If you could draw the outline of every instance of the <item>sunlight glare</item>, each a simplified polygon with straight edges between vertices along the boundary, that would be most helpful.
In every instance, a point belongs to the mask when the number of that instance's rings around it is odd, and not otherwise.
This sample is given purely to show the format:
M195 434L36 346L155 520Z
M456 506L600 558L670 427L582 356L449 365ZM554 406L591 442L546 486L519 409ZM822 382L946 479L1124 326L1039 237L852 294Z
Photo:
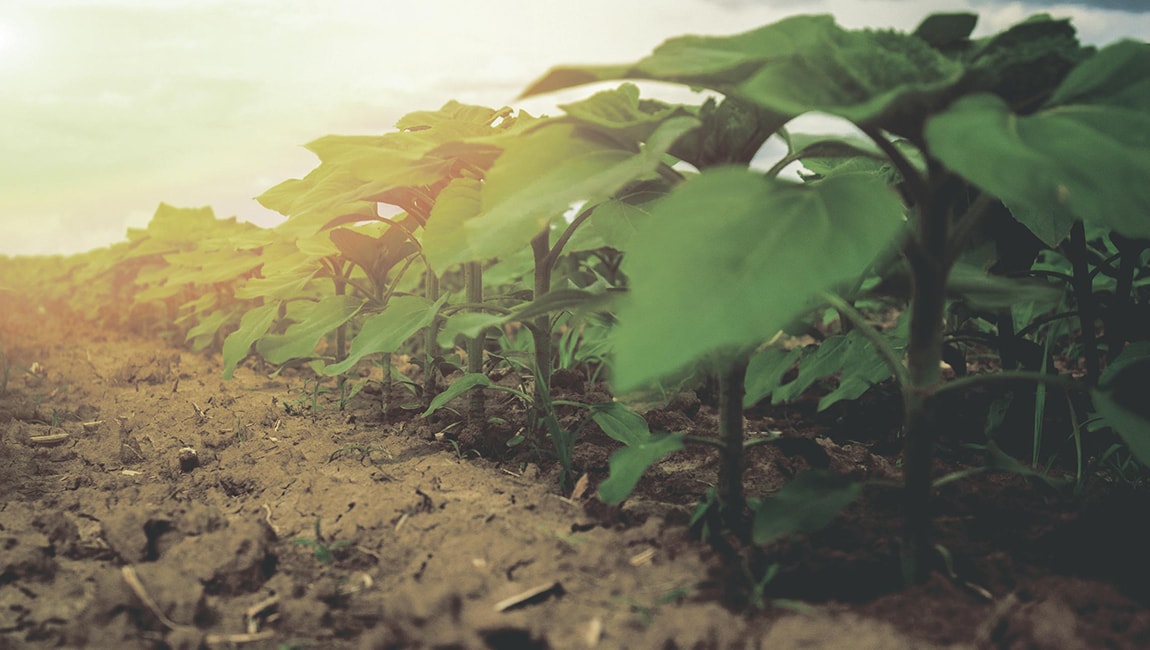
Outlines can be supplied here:
M17 25L4 18L0 18L0 69L8 69L16 67L23 63L28 57L29 51L27 34Z

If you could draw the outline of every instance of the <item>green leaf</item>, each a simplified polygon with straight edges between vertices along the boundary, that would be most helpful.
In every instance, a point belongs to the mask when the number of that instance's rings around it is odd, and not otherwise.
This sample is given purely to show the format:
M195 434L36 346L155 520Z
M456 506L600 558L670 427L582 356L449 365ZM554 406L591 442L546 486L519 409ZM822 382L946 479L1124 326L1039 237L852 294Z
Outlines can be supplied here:
M749 165L766 140L789 120L790 116L774 113L737 97L728 96L718 103L710 97L699 107L697 116L701 123L700 127L683 136L670 151L672 155L693 165L700 171L723 164Z
M611 402L592 406L592 417L606 435L627 445L612 454L609 460L609 477L599 487L599 497L604 503L618 504L631 494L642 475L650 466L666 456L682 449L684 433L652 434L644 418L621 403Z
M1065 294L1064 289L1043 280L1029 280L988 274L980 268L961 262L954 265L948 278L947 290L975 309L991 310L1006 309L1022 303L1037 303L1052 308L1058 305Z
M568 117L611 137L624 145L645 141L668 119L676 115L686 115L684 108L650 100L641 101L637 86L627 83L616 89L602 91L577 102L560 105Z
M440 192L430 213L422 239L424 250L428 263L436 274L442 274L454 265L477 259L470 251L464 225L467 221L476 217L480 211L480 193L481 183L478 179L460 178L454 180Z
M593 405L592 418L605 434L611 438L627 445L634 445L650 439L651 433L644 417L619 402L611 402Z
M614 452L609 459L609 477L601 483L598 490L600 500L608 504L618 504L631 494L642 475L650 466L666 456L683 448L684 433L650 435L645 439L635 441L627 446Z
M923 40L936 49L946 49L964 43L968 39L978 20L977 14L967 13L938 13L926 17L913 32L915 36Z
M349 348L347 358L341 362L324 367L324 374L331 376L342 374L354 366L359 360L368 355L394 352L421 329L429 326L448 297L445 293L435 304L420 296L399 296L391 299L383 311L368 318L363 323L360 331L352 341Z
M1145 110L1150 101L1150 75L1146 74L1150 66L1150 43L1125 40L1110 45L1078 64L1066 77L1046 103L1050 106L1077 104L1100 104L1137 110Z
M932 154L949 168L1005 202L1019 220L1039 236L1049 235L1051 227L1026 221L1031 217L1052 215L1060 223L1076 220L1094 221L1130 237L1150 237L1150 111L1150 97L1142 110L1098 105L1073 105L1056 107L1027 116L1014 115L1004 101L988 93L966 96L926 123L925 136Z
M363 306L362 300L348 296L332 295L308 307L306 313L300 315L301 320L289 326L283 334L269 335L262 338L257 344L257 351L272 364L281 364L293 359L306 359L315 357L315 347L322 338L353 317Z
M1092 392L1094 406L1106 421L1123 440L1137 460L1144 466L1150 467L1150 411L1147 407L1147 387L1150 383L1150 341L1131 344L1109 365L1100 378L1098 388Z
M661 197L664 193L647 190L636 190L635 192L610 199L595 206L587 224L588 229L599 236L605 244L619 250L625 250L638 228L650 215L654 200Z
M986 92L997 96L1021 112L1031 112L1041 104L1079 61L1091 52L1093 48L1083 48L1078 42L1074 28L1067 19L1053 19L1047 14L1036 14L1002 32L977 41L964 56L967 70L962 84L965 93Z
M205 316L201 316L198 322L194 327L190 328L186 335L185 341L200 337L213 337L218 330L228 319L234 312L229 309L218 309Z
M756 544L764 545L794 533L813 533L827 526L841 510L860 496L863 485L848 478L824 471L808 471L799 475L773 496L763 499L755 510L753 528L753 539Z
M963 76L963 66L936 51L920 38L890 31L842 30L831 16L795 16L745 33L728 36L684 36L668 40L647 57L633 65L570 67L555 68L527 89L525 96L551 91L574 84L617 78L651 79L708 88L752 101L776 116L796 116L813 110L834 114L859 123L869 123L902 135L913 136L918 123L914 118L939 99Z
M418 251L418 247L404 229L394 225L386 225L382 233L376 237L350 228L337 228L327 232L331 241L345 258L359 266L374 284L382 287L386 281L386 276L395 265ZM414 224L405 224L409 227Z
M437 335L437 343L442 348L453 348L457 336L463 336L470 339L478 337L481 333L489 328L498 327L509 320L509 316L501 314L495 314L467 311L460 311L447 318L441 326Z
M263 305L247 311L241 318L239 328L227 336L224 342L222 350L223 364L223 376L224 380L230 380L238 363L248 356L253 343L262 338L268 331L277 316L280 305L279 301L269 301Z
M310 236L323 229L331 222L347 215L358 215L364 219L376 217L376 203L365 200L372 192L371 188L365 189L363 181L344 168L333 165L321 165L301 179L289 179L268 190L255 199L263 205L290 218L278 226L277 230L289 235L301 237Z
M771 394L782 385L784 375L792 368L803 352L803 348L796 348L788 350L776 347L769 347L751 356L748 365L745 380L744 408L749 408Z
M477 260L499 257L522 248L549 225L552 218L562 213L578 201L600 201L609 197L633 181L653 173L663 161L664 155L679 136L697 126L698 122L693 117L677 116L663 121L637 153L599 135L563 121L548 125L508 142L504 153L487 173L481 196L481 214L464 224L470 248L469 258Z
M771 111L787 115L799 115L813 111L829 113L862 125L876 126L905 137L916 137L922 113L929 111L963 77L962 65L944 56L916 37L891 31L846 31L831 23L820 32L799 43L793 52L767 64L737 87L744 97Z
M479 373L471 373L463 376L456 380L445 390L434 397L427 408L420 416L426 418L455 398L476 387L489 387L493 385L491 381L486 375Z
M546 314L561 311L585 311L603 308L613 300L613 296L606 293L597 293L581 289L557 289L549 292L541 297L526 304L516 310L510 320L524 322Z
M630 280L631 293L620 304L614 342L617 353L615 387L625 391L680 370L714 352L757 345L812 306L810 301L820 292L860 275L878 254L886 249L905 225L902 203L882 181L868 174L845 174L804 185L769 179L741 168L720 168L687 181L656 206L650 220L633 242L625 268Z
M822 398L818 405L819 412L840 400L852 400L860 396L876 384L890 378L893 372L858 329L853 329L848 334L829 337L810 352L804 355L800 363L798 375L795 380L782 386L774 391L771 402L777 404L793 400L801 396L816 381L842 373L836 389Z
M799 43L810 42L835 23L831 16L798 16L744 33L730 36L708 36L688 35L669 39L657 47L651 55L634 64L587 66L563 66L554 68L524 91L523 97L549 92L576 85L625 78L648 79L680 83L719 90L729 89L752 74L768 61L793 53Z

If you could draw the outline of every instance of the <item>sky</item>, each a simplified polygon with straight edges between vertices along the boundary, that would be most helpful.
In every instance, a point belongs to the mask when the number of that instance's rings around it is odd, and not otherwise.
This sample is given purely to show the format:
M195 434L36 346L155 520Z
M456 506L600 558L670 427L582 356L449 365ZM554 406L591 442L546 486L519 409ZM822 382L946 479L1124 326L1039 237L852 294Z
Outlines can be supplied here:
M557 102L587 95L587 90L517 102L519 92L554 64L632 62L668 38L683 34L733 34L800 13L831 13L846 28L887 27L910 30L931 12L970 10L981 14L976 34L994 33L1040 11L1072 18L1082 41L1102 45L1124 37L1150 39L1150 0L1082 0L1078 2L974 0L505 0L103 0L0 0L0 255L76 253L124 240L127 227L144 227L161 201L181 207L212 206L216 215L272 226L284 218L260 206L253 198L285 179L306 175L319 161L300 145L330 133L363 135L385 133L406 112L437 109L449 100L555 114Z

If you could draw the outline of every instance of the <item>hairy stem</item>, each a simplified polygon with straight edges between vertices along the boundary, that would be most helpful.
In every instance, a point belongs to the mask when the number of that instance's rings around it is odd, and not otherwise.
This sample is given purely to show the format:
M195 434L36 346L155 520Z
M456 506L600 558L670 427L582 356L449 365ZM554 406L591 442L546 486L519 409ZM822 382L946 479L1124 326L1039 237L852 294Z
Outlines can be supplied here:
M744 452L743 402L745 391L745 379L748 362L748 356L742 355L719 371L719 439L723 443L719 450L718 497L724 509L724 522L727 528L741 535L746 529L745 512L746 502L743 490Z
M1097 346L1097 335L1095 322L1096 308L1092 287L1093 283L1089 268L1084 226L1083 221L1077 221L1072 227L1069 238L1063 249L1073 268L1072 280L1073 289L1078 309L1086 369L1086 380L1089 386L1096 386L1100 373L1100 361Z
M533 411L533 419L537 428L536 435L542 438L545 419L550 410L550 405L548 401L551 375L551 334L550 315L544 314L536 318L531 329L534 343L535 369L535 383ZM550 230L545 230L537 236L531 242L535 262L533 299L537 301L550 292L552 265L548 263L550 251Z
M928 401L941 382L945 293L949 268L945 260L947 250L948 216L944 207L933 201L930 205L920 207L914 211L918 223L917 236L910 241L906 253L912 272L911 319L907 351L908 363L908 382L903 388L905 440L903 453L904 491L902 566L904 582L921 584L927 577L932 544L931 481L933 455L936 435L934 417Z
M424 399L428 405L438 393L437 381L435 371L435 353L437 346L437 335L441 319L437 316L426 329L424 335ZM425 291L427 299L434 303L439 300L439 279L429 267L425 275Z
M466 298L469 303L478 304L483 302L482 267L479 262L470 262L464 265L464 271L466 283ZM483 373L483 357L485 333L481 331L478 336L467 341L467 373ZM482 422L485 418L484 392L481 386L469 391L467 418L472 425Z

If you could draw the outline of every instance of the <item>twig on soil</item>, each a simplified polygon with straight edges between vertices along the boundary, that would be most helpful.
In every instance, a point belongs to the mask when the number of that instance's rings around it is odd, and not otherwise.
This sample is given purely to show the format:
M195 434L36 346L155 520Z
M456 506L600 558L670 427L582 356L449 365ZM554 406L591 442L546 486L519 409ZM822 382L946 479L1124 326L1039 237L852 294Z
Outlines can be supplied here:
M502 612L540 602L553 595L560 596L564 594L564 590L559 580L534 587L518 594L500 601L494 605L494 611Z
M194 627L177 623L166 616L148 593L132 565L125 565L121 570L123 579L141 602L163 625L171 631L177 631L194 634L198 634L198 629ZM274 638L274 632L270 631L263 632L238 634L209 634L204 636L204 642L209 645L236 644L268 640Z
M278 538L282 536L277 526L274 525L271 520L272 512L269 504L265 503L262 506L266 512L265 521L269 527Z
M28 440L31 445L36 446L55 446L64 443L70 438L70 434L66 433L53 434L36 436L31 436Z

